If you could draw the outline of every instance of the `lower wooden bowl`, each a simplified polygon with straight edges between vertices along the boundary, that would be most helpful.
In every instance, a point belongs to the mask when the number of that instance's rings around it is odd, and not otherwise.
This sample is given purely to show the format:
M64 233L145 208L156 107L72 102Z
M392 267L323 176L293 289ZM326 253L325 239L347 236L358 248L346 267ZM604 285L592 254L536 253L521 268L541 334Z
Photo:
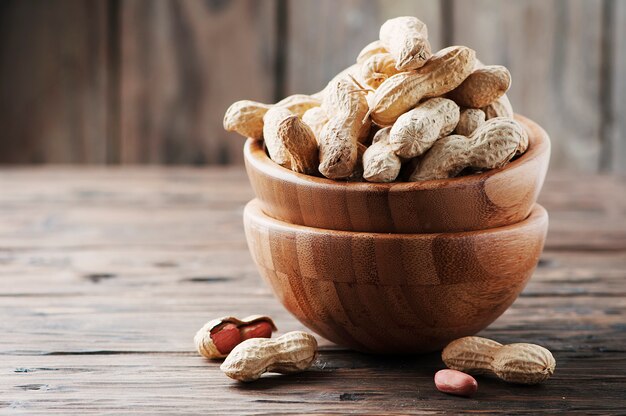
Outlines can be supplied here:
M313 331L337 344L365 352L386 353L421 353L440 349L453 339L477 333L496 319L513 303L533 273L543 247L548 225L548 214L542 206L535 205L527 219L516 224L487 230L457 233L429 234L381 234L326 230L291 224L264 215L259 200L253 200L245 208L244 221L248 245L258 269L288 311Z

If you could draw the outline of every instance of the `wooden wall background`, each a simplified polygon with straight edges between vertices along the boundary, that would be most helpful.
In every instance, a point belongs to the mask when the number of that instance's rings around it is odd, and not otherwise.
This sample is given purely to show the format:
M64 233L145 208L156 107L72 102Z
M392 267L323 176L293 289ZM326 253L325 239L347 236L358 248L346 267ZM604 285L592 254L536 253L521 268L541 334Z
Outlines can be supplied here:
M474 48L483 62L504 64L512 71L513 85L509 95L516 110L540 122L553 138L552 168L576 171L626 171L626 0L347 0L115 0L97 1L75 0L1 0L0 9L0 163L80 163L111 164L124 163L207 164L241 163L241 139L222 130L221 119L229 103L244 98L272 102L290 93L318 91L337 72L352 63L361 47L377 37L378 27L387 18L399 15L416 15L428 24L433 48L462 43Z

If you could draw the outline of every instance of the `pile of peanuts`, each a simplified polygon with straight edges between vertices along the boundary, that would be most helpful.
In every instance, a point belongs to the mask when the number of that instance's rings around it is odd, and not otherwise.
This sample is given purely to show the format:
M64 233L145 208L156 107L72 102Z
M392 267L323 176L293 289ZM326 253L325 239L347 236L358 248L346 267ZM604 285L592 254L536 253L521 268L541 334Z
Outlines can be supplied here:
M272 105L246 100L236 102L229 107L224 117L224 128L255 140L264 140L269 157L278 164L299 173L346 181L390 182L443 179L502 167L515 157L525 152L528 146L528 136L522 125L513 119L513 110L505 93L511 85L511 73L502 65L482 65L471 48L463 46L451 46L432 54L426 25L415 17L404 16L388 20L380 28L379 39L365 46L356 59L356 63L337 74L322 91L311 95L295 94Z

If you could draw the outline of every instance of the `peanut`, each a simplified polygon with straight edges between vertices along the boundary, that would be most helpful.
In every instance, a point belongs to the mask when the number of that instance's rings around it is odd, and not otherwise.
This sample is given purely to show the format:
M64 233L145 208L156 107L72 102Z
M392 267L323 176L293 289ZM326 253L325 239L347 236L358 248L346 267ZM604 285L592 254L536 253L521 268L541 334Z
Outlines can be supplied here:
M262 321L253 324L249 324L241 327L239 332L241 340L245 340L253 338L271 338L271 334L274 328L272 326L269 322Z
M322 107L327 114L332 116L321 131L319 143L319 156L320 160L319 171L328 178L338 179L349 177L357 165L357 145L359 138L366 137L369 130L367 115L368 108L365 91L350 77L346 76L331 83L327 88L322 103Z
M210 337L215 347L220 354L227 354L237 345L241 342L241 337L240 332L236 325L228 323L220 327L216 328L214 332L210 336Z
M506 94L504 94L496 100L482 109L485 113L487 120L497 117L506 117L513 118L514 112L510 102Z
M478 388L478 383L473 377L465 373L455 370L445 369L439 371L435 374L434 381L436 386L439 391L450 394L469 397L477 392Z
M314 337L304 332L295 330L273 340L269 339L255 338L244 341L232 350L220 368L228 377L244 382L256 381L264 372L274 372L284 374L300 372L310 367L315 359L317 347L317 343Z
M320 91L313 95L321 100L319 102L323 102L326 94L328 90L334 86L340 80L346 78L351 77L355 79L360 79L361 69L361 64L354 64L342 70L329 81L322 91Z
M482 67L474 70L461 84L446 96L455 101L459 106L474 108L481 108L487 106L492 103L504 94L509 88L511 84L511 76L508 70L504 66L496 65Z
M516 155L520 155L524 153L525 153L528 148L529 144L529 139L527 130L524 127L524 131L520 139L520 142L517 150Z
M514 118L514 112L511 104L506 94L504 94L496 100L490 104L482 108L482 110L485 114L487 120L498 117L503 117ZM527 149L529 145L528 135L524 134L521 139L519 147L517 151L517 155L523 154Z
M315 93L311 94L311 97L315 99L320 101L321 102L323 98L324 92L324 90L322 90ZM316 107L311 107L314 108Z
M476 375L487 375L492 373L491 368L494 353L503 345L490 339L472 336L473 337L464 337L456 340L447 345L442 352L442 359L449 368L454 369Z
M294 94L283 99L272 106L277 107L282 107L287 109L297 115L302 116L308 109L320 106L321 104L321 100L312 96L303 94Z
M357 64L362 64L370 58L371 56L382 53L387 53L388 51L384 45L379 39L370 43L363 48L358 55L356 61Z
M469 138L459 135L449 136L439 140L426 152L409 178L410 181L420 181L453 177L460 173L463 169L468 168L483 170L502 167L514 156L519 146L522 136L526 134L522 126L514 120L506 118L495 118L486 122L475 131Z
M395 60L395 66L398 71L402 71L413 70L422 67L431 54L431 49L428 39L428 35L427 26L416 17L408 16L404 16L387 20L380 28L379 37L382 43L389 51Z
M273 107L282 107L300 116L310 108L319 106L321 102L320 100L311 96L300 94L295 94L284 99L273 105L266 104L248 100L238 101L234 103L227 109L223 122L224 129L228 131L234 131L244 136L259 140L263 137L263 119L268 110Z
M429 149L436 140L449 134L453 131L459 120L459 107L451 100L443 98L432 98L422 103L399 117L391 129L389 136L389 142L396 155L408 159L421 155Z
M211 320L204 325L195 335L194 340L198 353L205 357L210 359L223 358L237 345L243 340L255 337L260 337L267 338L271 337L271 332L277 330L271 318L265 316L253 315L242 319L229 316Z
M364 154L368 147L361 143L357 143L357 162L356 166L351 175L345 178L346 181L351 182L363 182L364 180L363 173L364 175L363 158Z
M325 111L320 107L315 107L308 110L304 113L302 117L302 121L310 127L314 134L316 139L319 144L319 138L322 130L324 126L328 121L328 117Z
M457 134L465 136L470 136L478 127L484 123L486 118L485 114L482 110L478 109L467 108L460 111L459 122L458 122L454 132Z
M401 164L401 160L395 153L389 142L389 133L392 128L388 127L378 131L373 139L373 143L365 152L363 156L363 175L364 179L370 182L391 182L395 180L400 172Z
M370 112L372 121L381 126L388 126L393 124L399 116L416 106L421 100L440 96L452 90L462 83L471 72L474 65L475 53L472 49L461 46L453 46L442 50L432 56L424 66L415 71L400 73L390 77L381 84L375 92L371 101Z
M316 174L319 161L317 141L313 132L310 127L306 124L295 114L281 120L278 125L276 132L277 137L284 145L291 158L289 165L293 171L306 174L312 175Z
M549 350L538 345L525 343L516 343L503 346L494 355L491 367L496 375L502 380L513 383L528 384L535 384L540 383L548 379L554 372L556 365L555 359Z
M450 368L473 374L489 374L494 375L507 382L525 384L536 384L547 380L554 372L556 365L553 355L547 349L535 344L520 343L504 345L485 338L472 336L458 339L446 346L442 353L442 358L445 364Z
M249 137L256 140L262 139L263 135L263 116L271 107L270 105L248 100L234 102L227 110L223 122L224 129L231 132L233 131L238 133L245 137Z
M395 61L390 53L380 53L372 56L362 64L361 71L361 77L366 84L375 89L379 87L382 82L389 77L398 73L395 67Z
M264 123L263 132L264 141L270 157L276 163L289 169L291 169L291 156L282 139L278 134L280 124L288 118L294 116L294 113L283 107L273 107L267 112L263 118Z
M386 128L382 128L377 131L376 132L372 138L372 144L374 144L380 141L384 141L389 142L389 134L391 130L391 127L384 127Z

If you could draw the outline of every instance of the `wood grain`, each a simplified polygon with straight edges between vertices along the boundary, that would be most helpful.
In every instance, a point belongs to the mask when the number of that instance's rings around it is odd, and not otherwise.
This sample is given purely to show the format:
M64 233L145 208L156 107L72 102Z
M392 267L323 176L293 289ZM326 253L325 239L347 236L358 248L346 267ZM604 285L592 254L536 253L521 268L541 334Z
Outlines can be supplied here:
M624 84L624 31L626 16L622 0L525 1L501 2L494 0L347 0L342 2L305 0L194 1L164 2L113 0L88 3L71 0L47 2L5 0L0 7L0 128L4 134L0 146L0 163L116 163L205 164L242 163L241 138L220 128L224 111L232 101L247 98L273 102L287 93L319 91L336 72L349 65L363 45L376 38L380 24L387 18L402 15L417 15L427 23L434 51L450 42L475 47L485 62L508 65L514 78L510 96L516 110L538 121L550 133L554 143L552 169L574 172L624 172L626 164L624 114L626 95Z
M553 139L553 155L551 163L553 169L590 172L597 171L600 165L600 126L604 121L600 106L602 15L602 2L580 0L547 2L540 0L532 0L517 2L501 2L497 0L455 0L453 4L454 12L454 42L472 47L477 51L477 57L487 64L501 64L506 66L512 74L512 84L509 94L514 110L531 118L547 130Z
M612 83L607 84L607 90L603 93L610 94L610 119L606 120L607 126L608 143L605 144L607 148L605 152L610 163L603 171L626 173L626 116L626 61L626 3L622 1L611 1L613 7L609 9L613 23L611 27L614 33L607 33L607 41L610 41L610 60L605 64L609 66L609 72Z
M121 59L121 162L126 163L162 163L223 164L241 161L241 139L234 134L223 131L221 126L224 113L231 103L244 98L266 102L274 102L274 1L202 2L191 0L176 2L156 2L141 0L121 3L121 28L122 32Z
M244 150L246 167L251 184L266 213L273 217L290 223L335 230L375 232L422 233L480 230L519 222L528 216L542 187L550 156L550 140L544 130L528 119L517 116L529 132L530 148L524 155L501 169L495 169L483 173L444 180L417 182L380 184L336 181L299 174L278 165L266 155L262 143L249 140Z
M62 0L54 4L28 0L2 2L0 13L0 129L2 136L0 143L0 163L12 162L29 163L103 163L107 160L109 125L108 99L109 83L107 8L106 2L86 2L74 0Z
M263 213L261 203L255 199L246 206L244 218L248 246L259 271L288 311L318 334L342 346L362 351L388 354L429 352L440 349L454 339L474 334L486 327L508 308L525 286L535 268L543 247L548 224L548 216L544 209L537 205L526 220L510 226L466 233L418 234L383 234L337 231L299 226L276 220Z
M219 362L207 362L193 352L193 334L208 319L230 313L240 316L261 312L273 316L281 333L304 327L284 310L258 275L245 244L241 208L253 195L243 169L141 168L48 168L0 169L0 325L0 412L35 414L202 414L345 414L488 413L492 414L621 413L626 406L622 388L626 380L626 220L626 182L623 177L549 174L540 200L550 212L550 228L544 253L532 279L517 301L481 334L505 343L534 341L551 349L558 363L555 376L542 386L522 388L479 377L480 391L472 400L461 400L436 392L432 379L434 372L444 367L437 354L414 357L379 357L350 352L319 338L323 350L311 371L288 377L267 376L252 385L238 385L220 373Z

